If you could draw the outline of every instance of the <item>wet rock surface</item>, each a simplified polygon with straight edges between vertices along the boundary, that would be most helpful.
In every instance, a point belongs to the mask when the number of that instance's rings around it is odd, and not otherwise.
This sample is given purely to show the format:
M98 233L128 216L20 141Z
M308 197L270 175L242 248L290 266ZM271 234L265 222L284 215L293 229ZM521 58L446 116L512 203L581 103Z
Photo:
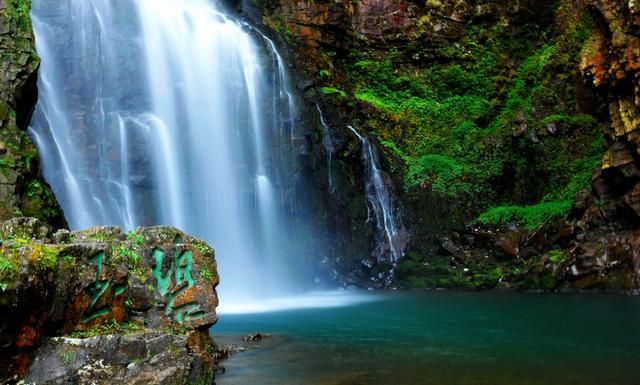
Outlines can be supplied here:
M627 262L600 271L590 287L602 286L609 277L612 289L633 290L631 277L622 283L616 269L630 266L634 254L622 252L635 242L640 207L638 133L638 56L638 8L635 2L606 0L546 2L522 0L496 1L405 1L307 2L276 0L264 3L265 24L291 44L295 66L304 79L310 149L309 156L316 185L324 189L319 196L333 247L339 252L330 254L322 263L331 276L343 284L367 288L388 287L380 277L395 271L399 286L485 288L496 287L508 270L519 276L530 267L517 265L528 255L543 257L555 249L579 259L581 241L588 250L598 244L627 244L615 253ZM411 88L423 83L424 79L439 73L445 78L462 68L471 80L477 64L499 51L494 69L501 73L493 79L489 100L492 105L508 104L493 112L509 118L492 125L482 121L475 122L482 129L504 129L506 133L485 136L486 145L461 144L460 152L479 150L490 158L493 151L501 153L491 163L502 170L490 182L490 190L471 199L465 196L450 198L433 189L429 179L417 187L407 188L406 175L422 153L407 163L401 158L414 149L407 141L426 142L440 120L447 120L455 111L421 123L412 122L394 103L403 108L403 101L412 95ZM592 168L599 163L592 180L593 198L574 203L593 213L609 203L617 207L604 221L582 220L581 214L571 216L573 245L548 240L532 254L532 231L537 239L546 229L558 227L557 233L569 231L555 217L545 223L544 230L497 227L488 247L483 238L460 231L448 245L438 240L477 218L485 209L505 205L527 206L546 201L546 196L561 196L565 181L549 188L557 174L573 168L588 146L596 148L580 184L587 189ZM393 181L405 211L411 241L404 262L395 267L378 265L367 253L371 240L366 205L358 186L364 175L358 164L356 144L345 129L350 122L371 135L382 156L382 165ZM328 171L322 166L329 151L324 149L316 105L322 109L331 137L333 190L321 184ZM525 50L542 52L552 45L551 58L537 75L517 78L527 63L544 63L543 55L535 54L526 59L517 57ZM523 104L509 111L509 86L521 80L534 84L522 97ZM368 67L357 67L357 62L390 62L389 78L364 75ZM462 245L479 259L468 267L451 264L444 258L465 259ZM463 166L462 179L477 188L477 176L464 170L475 167L474 163ZM529 281L526 287L543 289L560 286L541 279ZM478 91L476 86L459 91L463 98ZM568 208L577 189L561 198ZM569 274L559 281L589 281ZM437 93L437 82L428 83L425 91ZM558 116L578 117L572 122L557 120ZM606 138L602 157L601 131ZM444 137L445 141L456 141L455 136ZM564 285L582 289L579 283ZM576 264L579 277L586 276ZM455 123L446 131L457 131ZM470 245L465 239L478 238ZM473 54L478 46L483 54ZM492 51L494 43L502 48ZM399 95L397 101L387 94ZM428 106L430 96L423 98ZM554 170L543 170L553 164Z
M51 338L39 351L24 381L27 384L112 384L116 383L135 384L170 384L207 383L204 379L210 379L209 383L213 383L210 358L198 351L198 347L190 346L189 337L155 332L136 335L107 335L81 339L61 337Z
M443 240L439 250L440 256L427 259L423 268L411 271L420 271L428 282L427 287L435 287L478 290L483 289L514 289L528 291L548 291L552 292L575 291L620 292L635 294L640 293L640 230L619 228L614 222L609 222L604 211L588 222L586 217L574 221L549 224L534 230L528 230L516 227L505 229L470 226L452 233L451 237ZM410 285L415 276L401 277L400 282Z
M29 15L29 8L14 0L1 0L0 5L0 84L0 221L23 215L36 217L61 227L65 226L65 220L51 190L40 174L39 162L35 147L25 133L37 100L37 71L39 60L35 52L35 45Z
M207 331L217 320L215 309L218 303L215 288L219 281L213 250L205 243L170 227L142 228L126 233L117 228L97 228L76 232L55 229L33 218L17 218L0 224L0 338L2 342L3 377L14 373L25 374L34 352L47 337L67 335L83 337L99 337L105 334L114 334L117 340L102 355L88 350L93 345L102 345L99 340L80 342L78 353L83 359L81 367L101 360L112 369L122 364L111 359L114 352L140 345L139 360L147 356L149 339L143 335L124 338L123 334L151 331L165 335L181 346L182 340L174 338L176 334L183 335L188 344L208 357L207 346L214 346ZM46 373L57 376L58 372L45 372L36 359L28 372L42 380ZM71 345L68 340L58 339L41 348L57 351ZM36 355L43 358L49 353L38 351ZM76 376L67 370L62 377ZM113 374L109 370L103 371L106 378ZM192 363L182 362L189 369ZM122 376L135 375L117 372ZM57 382L57 377L46 380Z
M584 77L606 97L609 109L610 125L605 131L607 149L600 168L596 173L597 183L595 191L599 199L615 199L628 208L630 214L640 217L640 36L637 31L640 26L640 10L636 1L616 1L593 0L586 2L596 25L582 51L580 67Z

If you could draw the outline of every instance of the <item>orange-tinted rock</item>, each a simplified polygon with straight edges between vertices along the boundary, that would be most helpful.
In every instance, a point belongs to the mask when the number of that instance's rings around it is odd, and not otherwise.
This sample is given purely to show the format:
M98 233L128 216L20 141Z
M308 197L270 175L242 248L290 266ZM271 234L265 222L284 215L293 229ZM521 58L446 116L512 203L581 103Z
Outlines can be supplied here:
M633 165L635 161L630 149L628 145L622 142L615 142L605 153L603 157L602 164L602 169L605 170L612 168L617 168L619 169L629 165Z
M387 0L359 0L356 6L356 10L352 22L353 31L366 40L376 40L404 36L408 36L416 30L416 5L407 1Z
M523 243L526 238L526 233L522 231L518 230L511 230L499 236L496 241L496 245L506 254L512 257L516 257L520 255L521 247Z
M267 11L267 23L279 30L284 27L302 43L298 48L298 66L307 67L307 63L318 66L323 62L322 53L318 48L323 47L330 51L347 50L357 46L366 46L386 50L409 43L422 45L426 47L441 47L445 42L459 40L464 34L464 24L473 18L484 19L488 18L501 20L507 24L511 15L520 13L525 14L528 7L548 5L514 0L504 3L486 1L477 4L468 0L415 2L410 0L319 0L313 1L291 0L274 0L274 8Z
M611 125L604 133L607 138L608 148L602 160L602 171L615 173L615 178L594 179L594 187L598 196L607 196L612 192L616 196L623 196L627 206L636 213L639 212L628 202L634 202L635 194L631 189L640 175L640 120L640 37L636 30L640 22L640 10L636 1L590 0L586 3L594 16L595 25L591 35L582 51L581 69L586 79L591 80L604 94L608 95L609 113Z
M0 356L8 359L20 350L37 348L46 332L55 335L91 330L98 326L129 322L152 328L172 327L180 325L196 329L208 330L217 320L216 309L218 302L215 288L219 282L213 250L205 243L170 227L141 228L126 234L116 228L96 228L70 234L64 231L57 233L51 228L33 219L14 219L0 225L0 252L3 256L3 263L13 266L0 271L3 287L0 293L0 338L3 343ZM13 365L0 361L6 369Z

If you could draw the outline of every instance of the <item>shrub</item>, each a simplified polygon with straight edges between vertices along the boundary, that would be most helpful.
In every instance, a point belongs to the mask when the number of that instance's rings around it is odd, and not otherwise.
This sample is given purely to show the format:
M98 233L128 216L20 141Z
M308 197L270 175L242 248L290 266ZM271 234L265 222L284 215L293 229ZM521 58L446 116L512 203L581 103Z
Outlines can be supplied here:
M546 220L550 218L558 219L566 216L570 211L572 204L571 200L566 201L550 202L545 202L529 206L501 206L492 208L481 214L477 219L478 222L490 225L503 225L514 222L527 228L533 229L539 226Z

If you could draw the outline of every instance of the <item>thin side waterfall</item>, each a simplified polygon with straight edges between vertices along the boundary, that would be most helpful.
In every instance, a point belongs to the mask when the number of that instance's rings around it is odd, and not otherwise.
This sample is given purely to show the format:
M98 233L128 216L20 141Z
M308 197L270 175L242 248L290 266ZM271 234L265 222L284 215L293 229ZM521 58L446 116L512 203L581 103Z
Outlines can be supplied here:
M33 0L32 16L38 52L42 59L39 77L39 98L29 131L41 154L45 178L51 185L73 230L99 225L117 225L129 230L142 225L172 225L210 242L215 247L222 278L221 300L241 300L285 293L295 286L289 278L299 255L292 235L294 190L289 186L296 171L294 147L296 107L283 62L273 42L246 24L227 15L217 3L207 0Z
M319 105L316 103L316 108L318 112L322 130L322 135L323 137L322 142L326 152L327 158L327 168L328 178L329 192L332 193L335 191L335 187L333 179L333 173L332 168L333 158L335 151L335 144L331 134L331 130L324 117L324 115Z
M373 253L379 260L394 264L402 258L407 241L407 233L402 221L400 209L394 203L394 196L390 187L392 183L388 174L381 169L378 152L366 136L360 133L351 126L347 127L355 134L362 144L362 158L365 169L365 192L368 202L369 220L374 219L377 231L377 246Z

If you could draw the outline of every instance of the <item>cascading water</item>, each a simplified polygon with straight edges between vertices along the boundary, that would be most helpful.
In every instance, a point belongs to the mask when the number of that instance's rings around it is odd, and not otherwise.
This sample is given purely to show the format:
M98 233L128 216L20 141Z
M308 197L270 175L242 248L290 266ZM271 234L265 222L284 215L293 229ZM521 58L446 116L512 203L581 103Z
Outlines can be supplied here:
M323 113L319 105L316 103L316 108L318 112L322 130L322 143L327 155L327 168L328 178L329 192L332 193L336 190L335 189L333 178L333 173L332 168L333 158L335 151L335 145L334 141L332 137L330 128L326 121Z
M347 126L355 134L362 144L362 158L365 169L365 192L369 205L369 220L374 219L377 231L377 246L373 253L379 260L394 264L402 258L407 241L407 233L402 221L399 208L394 205L394 196L389 187L392 183L387 173L382 170L377 151L366 136L360 133L351 126Z
M227 16L217 4L208 0L33 0L32 16L38 52L42 59L39 81L40 96L29 131L40 151L46 180L52 185L72 229L101 225L116 225L129 229L143 225L172 225L211 242L215 246L223 279L221 297L223 302L286 292L288 271L299 256L291 246L295 226L291 215L294 192L288 183L296 172L293 149L295 103L287 84L285 68L273 42L250 27Z

